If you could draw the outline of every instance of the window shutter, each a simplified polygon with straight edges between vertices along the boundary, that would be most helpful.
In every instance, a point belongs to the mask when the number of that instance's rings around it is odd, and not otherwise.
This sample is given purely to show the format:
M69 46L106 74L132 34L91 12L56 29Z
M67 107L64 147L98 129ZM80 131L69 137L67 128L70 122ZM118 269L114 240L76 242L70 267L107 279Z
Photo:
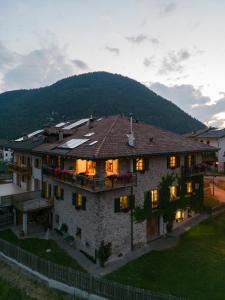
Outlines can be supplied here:
M86 210L86 198L84 195L82 198L82 208L81 206L82 210Z
M52 192L52 185L50 184L48 185L49 189L49 195L48 195L50 199Z
M54 195L57 199L57 185L54 185Z
M170 168L170 156L167 156L167 168Z
M76 201L76 193L72 193L72 204L74 207L76 203L75 199Z
M146 191L148 192L144 192L144 208L147 209L151 207L151 204L150 191Z
M61 200L64 200L64 190L65 189L61 188L60 195Z
M179 168L180 166L180 156L176 156L176 167Z
M136 159L134 159L133 162L133 171L135 174L136 170Z
M129 207L130 209L134 209L135 207L135 195L130 195L129 198Z
M192 155L192 166L195 166L196 164L196 155Z
M115 213L120 212L120 199L118 198L117 197L114 201L114 211Z
M144 170L148 171L149 169L149 159L147 158L145 159L144 160Z
M60 168L63 169L64 169L64 158L61 158L60 164Z

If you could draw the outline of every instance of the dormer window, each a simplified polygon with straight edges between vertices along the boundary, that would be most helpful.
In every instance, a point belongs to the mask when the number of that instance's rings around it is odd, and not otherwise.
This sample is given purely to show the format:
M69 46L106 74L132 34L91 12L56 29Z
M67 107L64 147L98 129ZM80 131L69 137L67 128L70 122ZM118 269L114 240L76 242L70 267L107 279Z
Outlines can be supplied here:
M136 161L136 171L144 171L144 159L142 158L137 158Z
M171 169L174 169L179 167L179 156L171 155L172 156L168 156L167 159L167 167Z

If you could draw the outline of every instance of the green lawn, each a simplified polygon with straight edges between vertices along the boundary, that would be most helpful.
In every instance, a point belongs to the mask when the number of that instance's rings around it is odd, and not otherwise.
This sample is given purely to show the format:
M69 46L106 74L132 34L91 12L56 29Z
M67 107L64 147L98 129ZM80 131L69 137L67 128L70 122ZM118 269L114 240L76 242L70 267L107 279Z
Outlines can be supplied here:
M48 240L32 238L22 239L18 239L16 235L10 230L8 229L9 230L0 231L0 238L16 245L36 255L53 262L64 266L70 267L79 271L84 271L80 265L63 250L52 240ZM49 253L46 252L46 249L51 249L51 252Z
M25 295L21 290L14 287L12 285L5 281L1 279L0 280L0 299L3 300L31 300L33 299Z
M202 299L206 300L225 299L225 214L214 219L210 219L196 226L181 236L178 245L173 249L161 251L153 251L134 261L107 276L107 278L112 280L142 288L149 289L165 293L169 293L186 297L198 300Z

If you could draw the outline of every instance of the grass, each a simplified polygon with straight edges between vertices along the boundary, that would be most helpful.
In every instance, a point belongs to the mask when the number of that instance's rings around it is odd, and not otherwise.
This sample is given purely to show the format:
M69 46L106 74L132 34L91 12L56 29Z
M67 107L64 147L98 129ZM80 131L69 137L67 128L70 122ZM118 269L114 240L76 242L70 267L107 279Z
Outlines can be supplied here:
M51 240L38 239L36 238L18 239L16 235L9 229L2 231L0 231L0 239L1 239L5 240L34 254L57 264L65 266L70 267L78 271L84 271L82 267L71 257L63 250L57 245L55 241ZM51 249L51 252L47 253L45 249Z
M29 300L33 299L25 295L21 290L14 287L9 283L4 280L0 279L0 299L3 300Z
M180 237L178 245L172 249L161 251L152 251L138 259L129 263L125 266L107 276L108 279L134 286L161 292L186 297L190 299L206 300L225 299L225 214L213 219L211 218L196 226L184 234Z

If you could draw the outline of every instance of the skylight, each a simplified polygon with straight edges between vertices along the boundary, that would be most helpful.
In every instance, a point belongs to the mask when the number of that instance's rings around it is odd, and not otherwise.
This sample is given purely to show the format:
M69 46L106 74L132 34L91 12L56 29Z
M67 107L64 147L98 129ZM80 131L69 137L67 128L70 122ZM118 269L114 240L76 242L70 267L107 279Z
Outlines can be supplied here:
M67 129L68 130L74 128L87 122L89 119L82 119L80 120L75 122L65 127L63 127L63 129Z
M36 131L31 133L27 135L27 137L28 139L44 131L45 130L38 130ZM23 137L19 138L14 141L23 141Z
M94 135L96 133L93 132L91 132L84 135L84 136L88 137Z
M93 141L87 145L91 146L97 143L99 141Z
M75 148L84 143L88 141L88 139L72 139L63 144L58 146L58 148L67 148L71 149Z

